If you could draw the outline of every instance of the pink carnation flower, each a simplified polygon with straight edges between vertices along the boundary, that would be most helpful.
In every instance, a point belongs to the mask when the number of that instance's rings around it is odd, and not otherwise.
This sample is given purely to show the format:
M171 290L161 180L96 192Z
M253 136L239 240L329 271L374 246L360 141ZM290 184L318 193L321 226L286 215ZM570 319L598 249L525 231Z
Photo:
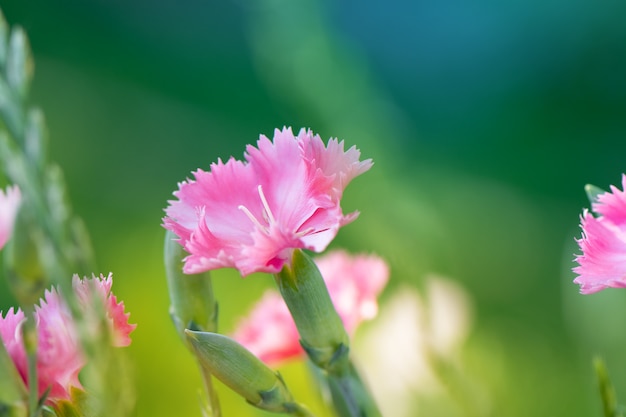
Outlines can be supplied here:
M358 213L343 215L340 200L344 189L353 178L368 170L372 164L371 160L359 161L360 152L354 147L344 152L344 143L331 138L326 147L320 137L303 128L296 137L290 128L275 130L273 142L262 134L256 146L248 145L244 162L230 158L225 164L220 160L211 166L210 172L199 170L193 174L195 178L179 184L179 190L173 194L179 199L171 202L165 210L164 227L174 232L189 255L185 260L184 273L197 273L224 267L235 267L244 276L254 272L276 273L289 263L294 249L303 248L318 252L323 251L336 235L339 228L355 219Z
M6 188L6 192L0 189L0 249L6 244L12 233L15 219L21 200L21 194L19 188L16 186Z
M590 294L606 288L626 288L626 193L611 185L611 191L598 195L596 200L592 205L592 210L597 216L596 218L585 209L581 217L582 238L577 241L583 254L576 257L576 261L579 265L572 270L579 276L573 281L581 286L579 291L584 294ZM626 175L622 175L622 188L626 189Z
M333 303L349 334L353 334L361 322L375 317L378 310L377 297L388 281L389 271L387 264L380 257L363 255L351 256L342 251L334 251L316 259L315 261L327 285ZM287 307L279 293L274 290L268 290L253 308L248 316L240 322L232 337L269 365L273 365L292 358L303 356L304 352L299 342L298 332Z
M39 395L50 389L47 400L48 404L70 399L70 391L72 387L82 389L78 375L85 363L75 323L67 306L56 289L45 290L44 297L35 308L35 320L38 337L37 362ZM110 274L107 278L102 277L82 280L74 276L73 287L77 295L80 307L87 315L94 304L93 294L100 297L106 312L114 336L114 345L123 346L130 344L129 333L136 327L128 323L128 314L124 313L123 303L118 303L114 295L110 293L112 279ZM21 326L25 318L24 313L19 309L15 313L12 307L4 317L0 314L0 335L7 350L23 380L27 383L27 360L22 338ZM94 287L95 291L89 290Z

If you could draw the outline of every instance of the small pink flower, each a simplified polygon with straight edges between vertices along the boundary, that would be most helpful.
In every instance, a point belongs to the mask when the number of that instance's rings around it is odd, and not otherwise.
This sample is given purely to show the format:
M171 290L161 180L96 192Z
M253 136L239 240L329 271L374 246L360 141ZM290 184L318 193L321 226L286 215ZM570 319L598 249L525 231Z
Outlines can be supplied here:
M333 303L349 334L353 334L361 322L375 317L378 310L377 297L388 281L389 271L387 264L379 257L371 255L363 255L351 256L342 251L333 251L315 260L328 288ZM249 315L240 322L232 337L269 365L276 364L289 359L303 356L304 352L299 342L298 332L286 305L278 292L274 290L267 290L261 299L252 309Z
M45 291L44 297L36 307L34 315L38 338L37 359L38 382L39 396L49 389L47 404L53 404L61 400L69 400L72 387L82 389L78 376L85 363L85 361L75 323L67 306L55 288ZM73 286L78 299L79 307L85 315L90 314L94 304L93 293L97 296L105 309L114 337L114 345L124 346L130 343L129 334L136 326L128 324L128 315L123 312L123 303L118 303L110 290L112 284L111 275L106 278L103 277L81 280L76 275L73 280ZM0 335L7 350L23 380L27 383L27 360L22 338L21 326L25 318L23 312L19 309L15 313L12 307L3 318L0 313Z
M6 244L12 233L15 219L21 200L21 194L19 188L16 186L6 188L6 192L0 189L0 250Z
M387 283L389 276L389 268L385 261L375 255L361 255L351 256L343 251L333 251L316 259L315 261L327 285L329 293L335 307L345 326L348 333L352 334L363 320L369 320L374 318L378 312L377 298Z
M230 158L225 164L220 160L211 166L210 172L199 170L193 174L195 178L179 184L179 190L173 194L179 199L169 202L164 220L164 227L174 232L189 255L185 260L184 273L197 273L224 267L235 267L244 276L254 272L277 273L289 262L294 249L303 248L318 252L323 251L336 235L339 228L355 219L358 213L343 215L340 200L344 189L353 178L368 170L372 164L371 160L359 161L360 152L354 147L344 152L344 143L332 138L326 147L319 136L303 128L296 137L289 128L275 131L273 141L261 135L256 148L248 144L243 162Z
M576 257L576 261L579 265L572 270L579 276L573 282L580 285L580 292L584 294L590 294L606 288L626 288L626 193L611 185L611 191L598 195L597 199L592 205L592 209L597 218L584 209L581 219L582 237L577 241L583 254ZM622 188L626 189L626 175L622 175Z
M82 307L86 310L93 302L92 296L100 297L98 302L104 307L108 319L109 329L111 333L113 345L119 347L127 346L131 344L130 333L136 328L136 324L130 324L129 319L130 313L124 313L124 302L117 302L117 297L111 292L112 282L112 274L110 273L106 278L101 274L99 278L93 277L90 279L80 279L77 274L73 276L73 286Z

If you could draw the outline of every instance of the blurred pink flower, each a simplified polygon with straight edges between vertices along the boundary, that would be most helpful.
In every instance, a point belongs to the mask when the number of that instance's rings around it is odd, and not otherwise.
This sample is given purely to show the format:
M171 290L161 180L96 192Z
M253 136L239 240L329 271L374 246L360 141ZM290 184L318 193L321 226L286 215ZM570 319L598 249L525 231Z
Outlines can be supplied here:
M19 189L17 186L7 187L6 193L0 189L0 249L6 244L12 233L15 219L21 200L21 194Z
M592 210L598 217L594 217L586 208L581 217L582 237L577 241L583 254L576 257L577 266L573 270L578 276L573 282L580 285L580 292L584 294L590 294L606 288L626 288L626 192L611 185L611 191L600 194L592 205ZM626 175L622 175L622 188L626 190Z
M254 272L277 273L290 261L294 248L304 248L317 252L323 251L335 236L339 228L355 219L358 213L343 215L340 200L344 189L353 178L368 170L372 164L371 160L359 161L360 153L354 146L345 152L343 140L331 139L326 147L320 137L303 128L296 137L290 128L274 131L273 142L262 134L256 146L247 145L244 162L230 158L225 164L220 160L211 166L210 172L199 170L194 173L195 180L190 179L179 184L179 190L174 193L178 200L169 201L170 205L165 210L164 227L174 232L189 255L185 260L184 273L196 273L224 267L235 267L244 276Z
M129 319L130 313L124 313L124 302L117 302L117 297L111 292L112 282L112 275L111 273L105 278L103 274L98 278L84 279L80 279L77 274L73 276L73 286L81 305L85 308L93 304L93 295L99 297L99 301L105 310L112 338L112 345L119 347L127 346L131 344L130 333L136 328L136 324L130 324Z
M389 271L387 264L379 257L372 255L361 255L351 256L343 251L333 251L315 260L328 288L333 303L348 332L351 336L361 322L375 317L378 310L377 298L388 281ZM263 296L255 305L247 317L241 320L233 334L233 338L243 345L267 364L274 365L286 360L305 355L300 345L298 332L286 305L278 292L274 290L267 290Z
M44 297L36 307L34 314L38 338L37 363L39 395L50 389L47 402L51 404L61 400L69 400L71 387L82 388L78 375L84 365L85 361L75 323L67 306L56 289L45 290ZM118 303L114 295L110 293L112 279L110 274L107 278L78 279L75 275L73 279L73 287L78 298L79 308L87 315L95 304L92 294L96 294L101 299L114 335L114 345L123 346L130 344L129 333L137 326L128 324L128 315L123 312L123 303ZM27 360L22 338L21 326L25 318L24 313L19 309L15 313L12 307L4 317L0 313L0 335L7 350L23 380L27 383ZM95 293L89 289L94 287Z

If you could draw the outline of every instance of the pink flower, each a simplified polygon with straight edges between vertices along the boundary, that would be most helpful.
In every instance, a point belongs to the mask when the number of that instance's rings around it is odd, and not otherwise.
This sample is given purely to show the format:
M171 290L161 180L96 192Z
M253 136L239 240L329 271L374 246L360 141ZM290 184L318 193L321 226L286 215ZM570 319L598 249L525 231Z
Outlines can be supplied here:
M85 308L93 304L94 300L91 298L95 296L99 298L98 302L103 306L107 317L113 345L119 347L127 346L131 344L130 333L136 328L136 324L130 324L129 319L130 313L124 313L124 302L117 302L117 297L111 292L112 282L112 274L110 273L106 278L102 275L98 278L93 277L90 279L80 279L77 274L73 276L73 286L80 303Z
M349 334L353 334L361 322L375 317L378 310L377 297L388 281L389 271L387 264L377 256L369 255L351 256L342 251L334 251L316 259L316 263L326 283L333 303ZM276 364L285 360L302 356L304 352L300 346L298 332L286 305L277 291L269 289L253 308L248 316L240 322L233 335L234 338L265 362L269 364Z
M318 252L323 251L336 235L339 228L355 219L358 213L343 215L340 200L344 189L353 178L368 170L372 164L371 160L359 161L360 152L354 147L344 152L344 143L331 138L326 147L319 136L303 128L296 137L289 128L275 130L273 142L262 134L256 148L248 144L243 162L231 158L225 164L220 160L211 166L210 172L199 170L193 174L195 178L179 184L179 190L174 193L178 200L169 202L164 220L164 227L174 232L189 255L185 260L184 273L196 273L224 267L235 267L244 276L254 272L276 273L289 263L294 249L303 248Z
M592 209L597 218L584 209L581 219L582 237L577 241L583 254L576 257L576 261L579 265L572 270L579 276L573 281L581 286L579 291L584 294L590 294L606 288L626 288L626 193L611 185L611 191L598 195L596 200L592 205ZM626 175L622 175L622 188L626 189Z
M378 313L377 297L386 285L389 277L389 269L387 264L379 257L372 255L361 255L351 256L343 251L333 251L316 259L315 261L327 285L329 293L335 307L345 326L348 333L352 334L363 320L373 319Z
M12 233L15 219L21 200L21 194L19 188L16 186L6 188L6 193L0 189L0 249L6 244Z
M85 359L81 347L76 325L67 306L56 289L45 290L44 297L36 307L34 315L38 338L37 359L38 383L39 395L50 389L47 400L48 404L53 404L61 400L69 400L71 387L82 389L78 376L85 363ZM73 286L78 299L79 307L85 315L89 315L95 304L94 294L99 297L106 312L109 323L114 335L114 344L119 347L130 344L129 334L136 326L128 324L128 315L123 312L123 303L118 303L114 295L109 292L112 282L111 275L104 277L80 280L76 275L73 279ZM24 313L19 309L15 313L12 307L3 318L0 313L0 335L7 350L23 380L27 383L27 359L22 337L21 326L25 318Z

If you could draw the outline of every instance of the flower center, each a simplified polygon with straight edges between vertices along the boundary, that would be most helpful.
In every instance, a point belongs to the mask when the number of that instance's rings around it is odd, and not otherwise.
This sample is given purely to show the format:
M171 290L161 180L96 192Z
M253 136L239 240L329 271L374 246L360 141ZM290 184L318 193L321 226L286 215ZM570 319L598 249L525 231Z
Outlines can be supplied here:
M243 205L239 205L238 209L244 212L248 218L252 221L255 226L262 230L269 235L269 227L276 222L263 191L262 187L260 184L258 187L258 191L263 207L262 215L264 219L268 224L268 226L263 225L259 221L251 212L248 208Z

